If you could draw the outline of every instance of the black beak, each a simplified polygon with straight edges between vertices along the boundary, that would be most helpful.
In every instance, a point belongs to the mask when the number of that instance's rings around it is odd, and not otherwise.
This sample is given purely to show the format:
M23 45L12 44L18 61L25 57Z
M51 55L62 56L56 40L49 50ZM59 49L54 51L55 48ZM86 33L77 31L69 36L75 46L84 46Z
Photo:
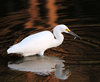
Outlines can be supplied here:
M69 35L70 34L74 36L74 39L79 38L77 39L81 39L78 35L71 31L69 31Z

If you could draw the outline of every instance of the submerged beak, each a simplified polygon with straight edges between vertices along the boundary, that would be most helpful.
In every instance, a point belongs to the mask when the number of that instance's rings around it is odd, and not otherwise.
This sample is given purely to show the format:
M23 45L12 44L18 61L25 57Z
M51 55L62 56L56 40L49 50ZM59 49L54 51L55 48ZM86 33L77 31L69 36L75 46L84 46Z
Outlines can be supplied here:
M78 35L71 31L69 31L69 35L70 34L74 36L74 39L79 38L77 39L81 39Z

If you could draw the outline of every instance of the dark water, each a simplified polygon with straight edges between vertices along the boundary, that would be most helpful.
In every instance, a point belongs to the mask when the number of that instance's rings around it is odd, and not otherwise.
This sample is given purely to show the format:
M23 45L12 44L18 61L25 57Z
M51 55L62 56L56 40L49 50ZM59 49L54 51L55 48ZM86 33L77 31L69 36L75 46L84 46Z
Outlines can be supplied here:
M100 82L99 76L100 76L100 48L100 10L100 1L98 0L45 0L16 0L9 0L7 1L0 1L0 52L0 81L3 82L52 82ZM60 59L65 61L64 63L64 67L65 69L69 69L71 71L71 75L66 80L62 80L55 77L55 73L53 72L49 75L44 76L35 74L36 73L31 72L27 72L12 70L7 68L7 61L18 59L22 56L18 55L7 55L6 50L12 45L19 42L20 41L25 37L31 34L44 30L52 30L52 28L59 24L64 24L68 26L72 31L79 35L83 39L79 40L74 40L72 36L65 34L64 33L65 39L62 45L56 48L48 49L45 53L46 56L52 56L59 57Z

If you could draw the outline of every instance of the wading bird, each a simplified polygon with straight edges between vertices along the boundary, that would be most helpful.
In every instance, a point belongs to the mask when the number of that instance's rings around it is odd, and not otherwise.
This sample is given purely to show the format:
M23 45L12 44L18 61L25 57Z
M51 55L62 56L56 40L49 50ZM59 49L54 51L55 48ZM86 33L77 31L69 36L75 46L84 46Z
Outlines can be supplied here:
M43 56L45 51L46 50L53 47L57 47L57 46L61 45L64 39L64 37L62 33L63 32L68 33L74 36L76 37L74 38L80 38L77 34L73 33L68 27L62 24L59 25L58 24L55 28L54 26L53 33L49 31L45 31L39 32L35 34L33 34L27 37L20 42L10 47L7 51L8 54L12 53L21 54L24 56L28 56L37 54L41 56Z

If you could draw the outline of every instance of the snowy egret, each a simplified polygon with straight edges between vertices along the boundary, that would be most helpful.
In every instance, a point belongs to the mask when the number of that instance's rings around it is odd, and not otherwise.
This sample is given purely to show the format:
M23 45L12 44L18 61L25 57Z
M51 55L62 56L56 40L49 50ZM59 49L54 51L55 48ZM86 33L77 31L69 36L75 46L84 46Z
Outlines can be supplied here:
M10 47L7 51L8 54L13 53L22 54L24 56L28 56L37 54L41 56L45 55L44 54L44 51L50 48L59 46L60 45L61 45L64 39L64 37L62 33L63 32L68 33L76 37L76 38L80 38L77 34L73 33L68 27L62 24L59 25L58 25L53 29L53 33L49 31L44 31L34 34L31 35L27 37L20 42Z

